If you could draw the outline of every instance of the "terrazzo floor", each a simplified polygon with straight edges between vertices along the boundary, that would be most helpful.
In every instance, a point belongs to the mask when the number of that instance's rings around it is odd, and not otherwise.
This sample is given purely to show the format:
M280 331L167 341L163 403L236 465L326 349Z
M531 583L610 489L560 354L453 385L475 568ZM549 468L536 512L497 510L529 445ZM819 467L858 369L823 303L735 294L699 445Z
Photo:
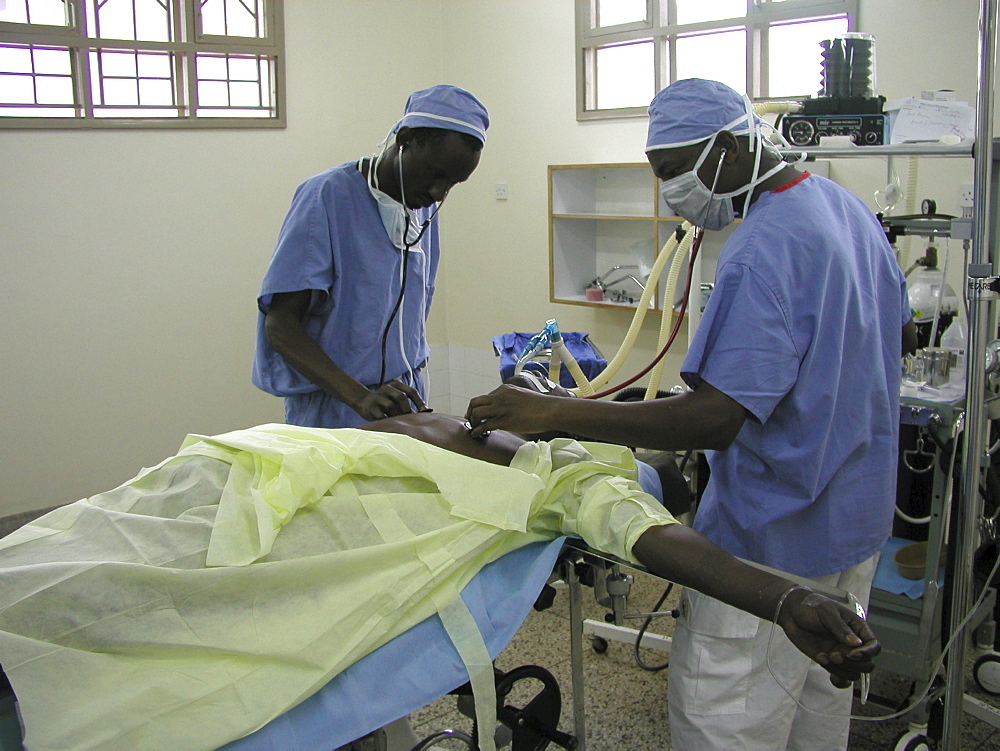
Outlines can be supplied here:
M632 644L611 642L604 655L585 648L586 725L588 751L667 751L670 747L667 713L666 671L649 673L636 665ZM550 609L531 613L517 635L496 660L496 667L505 672L523 664L537 664L549 670L557 680L562 693L562 714L559 727L563 732L573 732L568 605L568 593L562 588ZM444 697L409 716L417 737L424 738L446 728L472 733L472 720L457 711L455 697ZM896 740L908 729L904 719L852 723L849 751L879 751L895 749ZM960 751L1000 751L1000 730L968 714L963 716ZM636 571L628 609L641 612L652 609L662 592L663 583ZM877 671L872 682L872 695L900 702L906 698L909 684L899 676ZM584 617L601 620L606 612L594 602L593 589L583 588ZM967 693L1000 710L1000 698L981 691L970 678L966 683ZM665 618L655 621L649 632L670 635L674 620ZM663 653L643 649L642 659L651 666L666 661ZM859 705L855 700L855 714L887 714L890 710ZM454 739L443 740L433 748L466 750L466 745ZM534 694L537 684L519 701L517 688L509 701L519 707ZM679 592L676 587L662 609L675 608Z

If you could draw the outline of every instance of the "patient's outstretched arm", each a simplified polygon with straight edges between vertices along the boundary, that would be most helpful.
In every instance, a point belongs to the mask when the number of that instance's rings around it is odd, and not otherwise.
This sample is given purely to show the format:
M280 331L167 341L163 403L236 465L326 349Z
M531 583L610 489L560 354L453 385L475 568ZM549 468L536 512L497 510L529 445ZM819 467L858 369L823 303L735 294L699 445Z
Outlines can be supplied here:
M694 589L780 626L798 649L830 672L832 684L845 689L864 672L873 670L872 658L882 649L867 622L846 607L805 587L798 587L788 580L748 565L728 553L691 528L679 524L653 527L641 535L632 549L633 555L652 572L669 580ZM782 606L777 621L775 617L779 602Z
M683 586L690 587L769 621L774 620L779 601L782 605L777 623L799 650L828 670L835 685L846 687L862 673L873 670L872 659L881 648L867 623L852 611L828 598L773 574L749 566L723 550L691 528L678 524L652 527L641 535L632 550L636 558L653 573ZM508 465L524 439L507 431L495 431L482 438L472 438L463 419L439 413L413 413L369 423L363 429L409 435L420 440L464 455L497 464Z

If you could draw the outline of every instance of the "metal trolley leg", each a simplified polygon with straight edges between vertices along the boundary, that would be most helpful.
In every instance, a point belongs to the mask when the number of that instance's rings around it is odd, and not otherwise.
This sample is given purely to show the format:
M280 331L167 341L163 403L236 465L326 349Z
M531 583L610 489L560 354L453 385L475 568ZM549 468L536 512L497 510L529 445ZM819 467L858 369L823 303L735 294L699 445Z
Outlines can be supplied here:
M578 751L586 751L585 704L583 658L583 621L581 584L576 569L576 563L570 557L563 561L563 577L568 586L569 600L571 661L574 725Z

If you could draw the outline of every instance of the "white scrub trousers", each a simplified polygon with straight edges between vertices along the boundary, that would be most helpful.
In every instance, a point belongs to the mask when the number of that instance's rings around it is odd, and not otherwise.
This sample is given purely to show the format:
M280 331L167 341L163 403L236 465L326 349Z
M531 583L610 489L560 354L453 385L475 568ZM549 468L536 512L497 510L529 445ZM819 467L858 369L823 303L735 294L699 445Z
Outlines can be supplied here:
M774 627L770 653L770 669L804 706L841 717L829 717L802 710L776 682L768 668L766 656L771 624L692 590L684 590L680 617L676 623L671 648L668 688L671 747L677 751L705 751L715 749L730 751L790 750L829 751L846 749L853 690L834 688L826 671L797 650L778 627ZM817 577L815 581L852 592L866 609L879 554L839 574Z

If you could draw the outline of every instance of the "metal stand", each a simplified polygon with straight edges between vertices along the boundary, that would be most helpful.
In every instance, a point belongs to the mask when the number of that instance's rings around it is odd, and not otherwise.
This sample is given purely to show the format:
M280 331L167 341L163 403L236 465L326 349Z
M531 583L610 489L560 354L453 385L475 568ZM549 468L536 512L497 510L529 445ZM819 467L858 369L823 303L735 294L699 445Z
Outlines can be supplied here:
M961 719L964 702L964 657L968 644L968 634L962 623L971 606L973 598L973 557L982 507L979 490L986 445L984 394L986 386L985 359L988 343L997 333L991 304L997 295L982 280L996 275L996 266L990 250L993 98L993 76L996 63L997 0L981 0L979 38L980 42L974 194L973 241L968 273L969 339L967 348L966 425L963 459L964 473L959 507L952 516L956 545L951 583L950 633L955 636L947 666L943 743L945 749L959 749Z
M568 587L569 599L572 689L573 697L574 729L578 751L586 751L585 692L583 669L583 635L582 596L581 585L577 570L577 560L567 557L562 560L563 578Z

